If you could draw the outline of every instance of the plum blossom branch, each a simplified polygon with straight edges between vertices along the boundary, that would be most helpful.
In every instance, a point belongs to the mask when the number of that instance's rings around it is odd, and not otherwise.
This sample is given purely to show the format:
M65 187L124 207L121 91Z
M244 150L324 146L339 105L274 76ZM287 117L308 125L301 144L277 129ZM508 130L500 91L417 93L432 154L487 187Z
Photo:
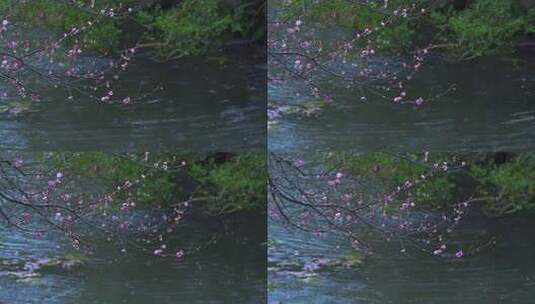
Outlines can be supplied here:
M425 169L425 173L416 178L406 180L400 184L390 188L361 176L353 176L341 166L336 172L326 171L319 164L305 169L303 161L292 160L279 155L269 155L269 213L272 218L283 222L296 229L320 236L329 233L342 234L350 240L353 247L368 252L372 250L366 235L370 233L388 240L399 240L404 253L406 245L433 255L446 255L446 238L469 212L471 207L478 203L501 200L499 196L469 196L436 213L427 213L418 208L418 200L409 194L419 187L438 177L464 170L466 163L454 157L449 161L429 163L427 153L422 161L417 161L417 165ZM467 251L457 254L462 256L472 253ZM406 159L406 155L400 154L398 159Z

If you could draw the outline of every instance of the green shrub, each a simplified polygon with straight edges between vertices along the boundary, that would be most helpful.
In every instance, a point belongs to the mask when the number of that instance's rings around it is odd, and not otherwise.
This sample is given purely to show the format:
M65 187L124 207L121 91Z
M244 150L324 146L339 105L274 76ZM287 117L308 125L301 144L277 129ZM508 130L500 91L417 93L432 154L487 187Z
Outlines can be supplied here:
M248 6L241 6L235 11L226 5L224 1L202 0L184 0L175 8L168 10L157 9L152 11L141 11L137 16L138 21L144 25L149 30L145 35L146 40L156 46L155 53L161 58L168 59L179 58L185 56L202 54L211 47L220 45L229 38L230 33L240 33L245 34L253 31L252 29L255 25L254 19L256 15L247 10ZM252 13L251 19L245 17Z
M93 20L95 16L87 11L61 1L47 0L32 0L34 1L22 2L14 6L13 16L18 20L33 25L39 25L58 33L68 32L71 28L75 27L79 28L86 25L88 21ZM117 20L109 18L100 18L98 22L87 30L81 33L79 37L79 42L84 50L103 52L106 53L117 49L121 32L120 26ZM105 2L97 2L105 6ZM114 1L107 1L112 3Z
M532 26L529 25L528 18L524 13L515 6L513 0L478 0L471 2L470 6L464 10L458 11L451 9L444 11L436 11L432 13L430 19L434 25L444 31L438 33L437 38L440 42L446 45L453 58L457 60L467 60L483 56L494 55L503 51L510 50L519 37L529 31Z
M260 153L247 153L239 155L228 161L221 164L218 164L212 161L208 163L195 164L191 169L191 175L204 186L201 189L202 196L209 197L204 206L207 211L212 214L222 214L243 211L260 210L264 211L267 194L266 192L267 174L266 168L265 155Z
M387 189L392 189L403 184L405 182L420 179L421 175L426 173L427 167L433 164L432 160L426 163L422 163L422 156L415 154L409 154L402 157L386 153L370 153L361 155L347 154L338 154L330 160L340 163L342 167L349 171L352 175L356 175L368 180L369 182L376 183L381 187ZM443 208L455 203L456 185L457 174L438 174L413 187L405 196L410 197L417 202L418 207L432 209ZM446 156L442 153L433 156L434 160Z
M497 200L489 200L484 204L484 208L487 213L497 216L510 213L521 212L530 212L535 210L535 154L531 153L524 153L517 156L504 164L498 166L493 164L481 165L476 165L471 168L471 171L478 184L477 190L481 196L486 196L497 197Z
M153 162L160 163L169 159L166 155L157 156L157 159L153 160L149 163L143 162L143 156L139 154L128 154L121 156L116 156L99 152L91 152L69 153L53 153L51 159L54 166L80 176L97 178L103 181L110 189L114 189L128 181L132 183L142 179L142 175L147 177L137 185L118 197L122 198L131 197L139 203L148 206L167 206L175 202L177 186L177 172L173 170L160 170L149 165Z
M419 208L428 209L438 209L448 207L472 198L478 198L478 203L489 216L500 216L512 213L535 211L535 153L518 153L502 164L495 164L492 154L480 154L470 153L458 156L453 154L443 153L433 153L432 158L425 164L428 166L441 160L460 159L472 164L453 171L443 172L422 180L405 195L401 199L411 196ZM407 181L413 181L426 171L421 162L421 156L415 154L403 155L392 155L384 153L371 153L359 155L351 154L335 153L328 162L337 163L354 175L364 179L368 182L378 184L380 189L388 191Z
M345 0L319 1L302 0L292 1L288 8L290 14L301 14L308 20L315 24L319 24L324 27L338 27L351 32L356 31L363 32L366 28L371 29L379 28L379 30L367 37L372 40L374 48L389 53L394 52L407 51L414 46L416 32L413 24L409 22L403 17L382 13L382 9L383 2L370 2L365 4L357 2ZM391 5L405 5L409 2L403 0L397 1L393 0ZM384 27L380 26L382 22L391 22L388 26Z
M144 160L144 154L125 154L120 156L97 152L90 152L70 153L64 152L47 155L47 159L51 161L55 168L83 177L93 177L100 180L112 190L128 181L135 185L119 196L120 199L131 198L142 205L156 207L166 207L178 202L188 199L193 198L198 205L209 214L217 215L242 211L264 210L266 197L266 178L265 157L260 153L241 154L223 162L215 162L213 158L201 159L197 156L169 154L165 153L155 154L150 154L149 161ZM185 168L181 161L187 161Z
M477 0L469 1L469 5L463 9L456 9L452 6L440 7L432 7L430 11L424 14L415 14L409 13L409 19L392 13L402 8L413 7L429 8L429 1L420 1L390 0L387 9L383 7L383 1L373 1L363 2L343 0L320 1L304 0L293 0L286 3L284 7L288 11L286 15L296 15L303 16L310 23L314 23L322 27L336 27L350 31L361 31L365 28L380 29L367 37L375 49L388 53L406 53L411 51L415 48L427 46L430 42L434 45L444 49L451 59L455 61L468 60L483 56L495 55L502 52L511 52L518 39L527 34L535 32L535 8L527 12L519 7L515 0ZM380 26L382 22L388 23L384 28Z
M97 20L91 28L80 35L79 42L84 50L95 51L105 54L119 50L121 38L129 31L138 30L131 22L131 18L123 16L102 16L97 13L102 9L112 7L134 7L139 12L133 17L146 28L142 33L142 44L151 47L159 58L167 60L192 55L198 55L215 48L232 38L233 34L238 34L245 38L252 39L260 39L265 36L265 0L253 0L234 8L229 7L224 0L182 0L176 7L162 9L157 5L147 5L141 8L138 0L97 0L95 9L89 9L86 1L30 0L32 1L15 1L11 4L4 2L0 3L0 12L14 16L17 20L33 26L39 26L59 34L69 31L73 27L80 28L87 25L88 20Z

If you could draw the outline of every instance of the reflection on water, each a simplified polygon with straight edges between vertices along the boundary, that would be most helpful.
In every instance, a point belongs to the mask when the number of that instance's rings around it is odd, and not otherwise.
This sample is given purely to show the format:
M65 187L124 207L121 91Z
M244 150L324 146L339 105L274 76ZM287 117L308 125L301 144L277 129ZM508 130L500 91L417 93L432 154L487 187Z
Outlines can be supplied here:
M521 62L519 67L514 67L512 63L495 59L491 60L460 65L432 64L417 75L406 92L412 96L435 96L446 91L453 85L457 89L418 108L382 100L374 100L370 95L366 102L361 101L359 92L344 89L333 92L334 102L323 110L319 116L304 118L299 115L287 115L282 117L277 125L270 129L268 137L270 149L281 151L309 149L320 150L338 150L373 151L386 149L390 151L401 150L453 150L482 151L512 149L527 149L535 146L535 79L532 72L535 68L535 60L529 59ZM289 82L282 85L270 84L268 92L270 102L274 104L297 104L307 101L307 97L296 96L299 84Z
M14 119L2 114L0 118L0 135L2 139L0 146L12 149L49 150L121 150L166 149L181 148L194 151L232 151L254 148L260 149L265 146L265 105L266 87L265 62L246 49L236 49L218 60L188 59L167 63L158 63L143 57L136 58L118 83L117 91L122 95L134 98L134 103L128 106L99 104L93 100L77 100L69 101L61 90L52 90L42 93L43 101L31 108L31 112ZM161 83L163 90L155 90ZM140 100L135 98L147 94Z
M269 271L270 300L285 303L388 303L394 304L413 303L431 304L462 303L474 304L493 303L514 303L525 304L532 303L535 296L535 244L529 232L535 229L533 218L512 218L500 220L481 218L472 218L455 232L455 238L468 244L484 235L496 236L497 245L478 254L460 259L452 258L438 258L421 254L415 250L405 255L400 252L399 244L385 242L381 240L371 240L376 253L365 260L363 264L355 268L338 268L320 272L317 279L308 281L296 279L294 276L281 274L273 271ZM269 222L269 239L276 239L281 243L269 255L270 264L299 260L305 263L315 258L335 258L350 251L348 244L330 237L317 239L312 236L282 228L279 223Z

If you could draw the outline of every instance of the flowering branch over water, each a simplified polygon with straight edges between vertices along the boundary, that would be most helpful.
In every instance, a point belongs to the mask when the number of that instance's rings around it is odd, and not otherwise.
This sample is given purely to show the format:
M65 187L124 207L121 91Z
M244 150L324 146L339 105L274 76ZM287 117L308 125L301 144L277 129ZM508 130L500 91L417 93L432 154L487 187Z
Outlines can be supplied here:
M269 18L268 62L270 67L269 78L273 84L283 86L286 82L293 80L303 84L310 95L330 101L337 98L336 91L351 90L352 94L357 100L380 99L399 104L409 104L418 106L436 99L440 96L412 96L409 91L409 83L422 68L434 46L431 42L417 47L414 41L403 41L404 35L411 31L405 24L407 20L417 19L426 14L437 4L432 2L424 3L401 1L338 2L334 5L324 1L311 2L304 1L277 1ZM347 19L349 29L341 25ZM301 90L295 94L304 94Z
M180 248L171 248L182 229L186 231L195 219L213 221L217 216L218 222L233 213L263 214L265 207L265 157L254 153L237 155L229 153L217 153L203 156L171 153L129 153L114 155L92 152L64 153L46 153L30 160L21 157L0 159L0 223L7 230L16 229L36 239L60 233L69 238L74 248L90 254L94 251L95 240L105 238L123 254L127 254L130 250L145 252L152 255L177 258L194 253L215 243L217 238L228 231L211 233L203 238L212 237L205 244L189 243L178 240Z
M309 160L310 163L280 155L272 154L269 159L269 214L274 220L281 221L291 227L320 237L325 234L336 233L347 237L353 247L364 252L372 252L374 240L381 239L398 242L404 254L408 248L420 250L433 255L462 257L467 254L472 254L493 243L484 240L483 245L471 244L470 249L463 250L457 245L450 246L457 243L453 235L456 228L475 206L502 201L502 194L485 195L472 188L463 189L459 186L453 186L447 181L463 178L463 174L472 165L454 155L444 156L443 160L431 159L429 153L418 156L401 154L388 156L396 165L388 170L387 163L376 162L360 163L354 167L348 161L332 162L324 159L319 161ZM386 182L379 177L386 175L393 183ZM450 192L459 194L451 197ZM373 160L375 156L371 154L369 158Z
M116 18L125 18L129 16L150 3L145 3L134 6L127 7L120 4L115 7L108 5L97 8L75 1L57 1L68 5L92 16L86 19L73 24L66 30L58 34L49 31L21 20L18 16L8 14L13 10L5 11L6 15L0 18L0 77L5 85L0 92L0 98L12 98L17 97L33 101L39 101L43 91L50 89L64 89L66 99L71 100L81 96L100 102L115 102L127 104L132 102L132 97L121 95L114 86L118 81L122 73L127 70L138 48L139 43L135 43L119 52L117 58L92 58L84 54L94 52L84 48L85 35L94 30L104 21ZM25 5L24 1L16 5ZM43 16L47 12L40 12Z
M181 248L174 251L165 244L168 235L172 234L182 222L187 208L194 203L208 198L195 197L195 193L175 201L166 207L156 205L156 208L148 208L141 203L139 194L144 193L143 187L153 179L157 179L163 172L179 172L185 170L186 163L182 161L175 164L159 160L149 161L148 157L138 162L145 168L136 179L126 178L111 187L106 182L101 188L94 185L102 182L101 177L91 178L84 178L72 172L55 171L51 166L37 163L25 164L25 160L19 157L13 160L0 159L0 221L8 228L17 229L30 237L39 238L60 232L69 238L74 248L88 253L92 253L92 238L97 237L105 237L114 241L118 246L131 247L157 255L182 257L187 253ZM126 254L126 249L121 250Z

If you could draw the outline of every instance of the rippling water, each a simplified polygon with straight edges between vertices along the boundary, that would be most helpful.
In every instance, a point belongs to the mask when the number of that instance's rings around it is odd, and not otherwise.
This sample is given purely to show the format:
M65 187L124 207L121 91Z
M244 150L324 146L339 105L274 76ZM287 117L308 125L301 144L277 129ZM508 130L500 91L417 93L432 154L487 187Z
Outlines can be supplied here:
M60 258L70 251L61 238L50 238L38 240L26 237L16 230L2 230L0 240L0 303L49 303L56 304L79 303L221 303L261 303L266 301L266 256L264 244L266 234L265 225L251 225L251 221L257 224L266 220L262 218L252 217L248 220L242 220L236 224L240 233L224 232L221 224L215 223L213 219L200 218L192 216L168 243L170 247L190 245L195 244L201 247L214 233L219 235L217 243L180 260L155 256L131 250L124 256L119 249L102 240L95 243L95 254L89 257L83 266L70 270L62 270L40 271L40 276L33 278L18 278L1 272L9 268L8 264L18 261L22 264L16 267L21 268L25 261L33 261L44 258ZM247 229L238 228L244 225Z
M158 63L143 57L136 58L118 83L117 90L134 98L149 93L129 106L100 104L93 100L81 99L69 101L61 90L50 90L41 93L43 101L33 105L30 112L15 118L4 115L0 117L0 146L11 149L42 150L104 150L112 151L170 149L180 148L191 151L238 151L246 149L262 149L266 145L265 116L266 76L264 59L255 57L248 49L237 49L229 54L221 54L224 64L204 59L189 59L166 63ZM159 84L164 89L152 93Z
M281 274L274 271L269 271L269 284L273 286L269 293L269 301L285 303L413 303L438 304L455 302L472 304L495 303L514 303L525 304L532 303L535 295L535 244L527 231L531 231L535 228L533 218L511 218L497 221L480 218L471 218L469 224L465 224L456 231L456 238L467 244L484 235L496 236L497 245L478 254L460 259L452 258L439 258L421 254L416 251L409 251L409 254L401 254L399 244L386 242L381 239L371 240L375 253L364 260L363 264L355 268L340 268L319 272L319 279L309 282L303 282L290 275ZM269 255L270 263L299 260L305 263L315 258L330 258L335 259L351 250L346 242L330 237L318 238L294 231L288 231L275 222L269 222L269 236L282 242Z
M535 79L532 72L535 68L535 59L523 58L521 62L516 68L511 62L496 59L459 65L439 64L431 64L414 78L407 92L413 96L435 96L446 91L453 85L456 89L418 108L370 98L365 102L361 101L359 92L339 89L333 93L334 101L332 105L328 105L317 117L302 117L298 115L285 115L270 130L268 136L270 150L277 151L297 151L305 149L323 150L366 151L386 150L390 151L437 150L491 151L518 149L529 149L535 147ZM301 94L297 97L301 84L288 82L283 84L269 84L268 98L272 104L278 105L302 103L312 99Z

